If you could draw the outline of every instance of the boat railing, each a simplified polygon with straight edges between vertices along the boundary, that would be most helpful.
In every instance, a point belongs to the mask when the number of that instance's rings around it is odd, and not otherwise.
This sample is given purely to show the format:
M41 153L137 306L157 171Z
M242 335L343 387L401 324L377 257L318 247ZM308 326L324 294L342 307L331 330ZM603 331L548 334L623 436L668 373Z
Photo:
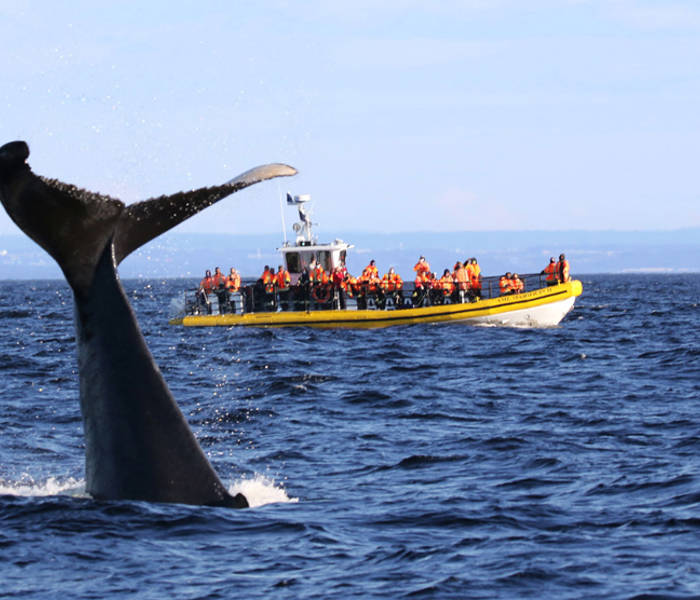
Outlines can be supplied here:
M285 289L268 292L260 282L251 282L232 294L222 288L205 295L201 289L192 289L185 291L185 315L194 315L294 311L339 310L395 310L443 304L465 303L501 297L500 276L490 276L481 278L481 286L464 290L457 289L450 294L440 289L416 290L414 282L406 282L400 291L384 292L379 288L370 290L367 286L345 291L329 284L319 286L295 285ZM520 275L522 288L519 293L547 287L544 275L537 273Z

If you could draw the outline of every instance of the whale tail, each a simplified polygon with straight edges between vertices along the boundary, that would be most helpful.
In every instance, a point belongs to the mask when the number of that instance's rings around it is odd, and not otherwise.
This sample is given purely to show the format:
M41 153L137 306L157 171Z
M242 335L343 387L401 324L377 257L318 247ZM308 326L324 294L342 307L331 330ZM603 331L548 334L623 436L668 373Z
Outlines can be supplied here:
M223 184L151 199L126 206L119 200L52 179L36 176L26 162L30 150L24 141L15 141L0 147L0 199L14 222L57 261L75 293L86 293L92 281L97 264L107 246L113 242L115 265L119 263L133 251L195 214L229 195L256 183L276 177L294 175L297 170L285 164L272 164L254 168Z

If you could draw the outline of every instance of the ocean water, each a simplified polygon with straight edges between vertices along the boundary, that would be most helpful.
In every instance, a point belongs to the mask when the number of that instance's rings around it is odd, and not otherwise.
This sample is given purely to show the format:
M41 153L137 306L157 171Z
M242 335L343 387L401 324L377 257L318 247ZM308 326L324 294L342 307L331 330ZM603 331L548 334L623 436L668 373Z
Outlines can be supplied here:
M206 453L228 487L245 492L255 507L239 510L132 502L95 502L84 492L84 444L79 410L71 293L64 282L0 282L0 598L192 598L700 598L700 275L584 275L584 293L559 328L538 330L469 327L464 325L421 325L370 331L187 329L167 326L169 304L190 281L124 281L150 348Z

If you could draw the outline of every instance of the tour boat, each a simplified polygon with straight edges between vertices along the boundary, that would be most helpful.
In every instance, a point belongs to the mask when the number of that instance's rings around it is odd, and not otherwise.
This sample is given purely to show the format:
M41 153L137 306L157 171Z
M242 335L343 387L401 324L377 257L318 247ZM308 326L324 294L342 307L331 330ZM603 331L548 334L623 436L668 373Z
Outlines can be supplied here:
M342 291L329 284L322 288L306 284L304 274L313 262L320 263L328 274L345 259L347 251L353 247L339 238L330 243L319 243L313 234L309 212L304 206L310 199L309 195L293 196L287 194L287 203L298 208L300 220L292 226L297 238L294 243L285 242L278 250L291 279L291 286L286 290L269 292L258 282L242 287L238 292L228 295L223 290L203 296L196 290L185 293L185 300L169 324L190 327L214 326L348 328L374 328L422 323L461 323L485 326L532 327L555 327L573 308L575 300L582 292L582 283L576 280L549 285L539 273L520 276L526 291L501 295L497 277L483 277L478 294L455 294L448 298L428 292L417 294L412 282L405 284L402 297L365 292L360 294Z

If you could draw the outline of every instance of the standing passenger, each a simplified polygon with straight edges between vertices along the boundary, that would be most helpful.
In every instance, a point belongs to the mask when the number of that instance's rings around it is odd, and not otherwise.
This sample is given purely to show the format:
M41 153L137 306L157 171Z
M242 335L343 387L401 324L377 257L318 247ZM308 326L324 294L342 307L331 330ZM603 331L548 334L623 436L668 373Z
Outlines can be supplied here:
M557 266L555 258L551 257L548 265L542 270L540 274L546 276L545 279L546 285L549 286L557 285Z
M565 283L571 281L569 263L566 259L563 253L559 257L559 261L556 266L557 278L560 283Z

